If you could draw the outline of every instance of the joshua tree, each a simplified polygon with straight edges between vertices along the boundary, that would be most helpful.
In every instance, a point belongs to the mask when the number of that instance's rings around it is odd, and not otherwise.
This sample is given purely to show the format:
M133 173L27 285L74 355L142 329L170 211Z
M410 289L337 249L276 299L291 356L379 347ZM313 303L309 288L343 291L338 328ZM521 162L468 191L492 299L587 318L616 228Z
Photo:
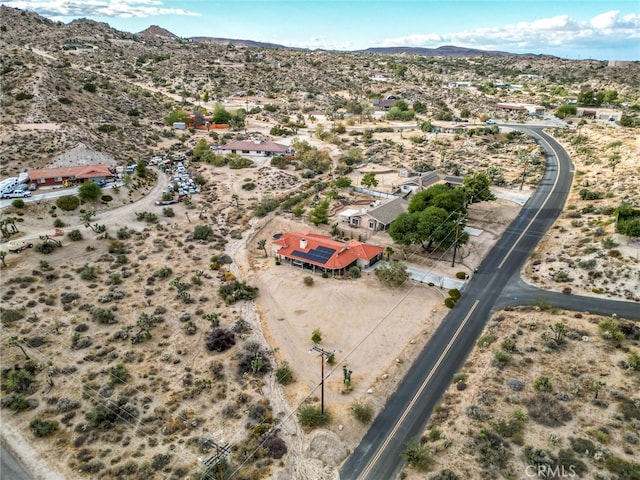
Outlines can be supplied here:
M258 241L258 248L263 250L266 258L268 256L266 248L266 239L262 239Z
M25 360L30 360L30 358L21 344L20 344L17 336L12 336L9 340L9 346L15 346L19 348L22 352L25 358Z
M0 250L0 262L2 265L2 267L7 267L5 260L5 258L7 254L7 252L3 250Z
M236 205L236 208L239 208L239 198L238 194L232 194L232 198L234 201Z

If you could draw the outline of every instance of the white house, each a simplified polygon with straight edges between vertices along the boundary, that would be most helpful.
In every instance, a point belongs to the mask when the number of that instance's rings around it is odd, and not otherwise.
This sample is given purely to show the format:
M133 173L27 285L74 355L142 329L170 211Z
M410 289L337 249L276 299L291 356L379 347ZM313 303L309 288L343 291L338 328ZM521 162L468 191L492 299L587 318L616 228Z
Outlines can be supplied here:
M233 141L226 144L213 147L216 152L222 155L234 153L244 157L269 157L281 155L290 155L294 153L288 146L268 141Z
M422 173L403 182L399 186L401 192L413 194L426 189L435 184L444 184L453 187L463 185L463 177L448 175L439 171L428 172Z

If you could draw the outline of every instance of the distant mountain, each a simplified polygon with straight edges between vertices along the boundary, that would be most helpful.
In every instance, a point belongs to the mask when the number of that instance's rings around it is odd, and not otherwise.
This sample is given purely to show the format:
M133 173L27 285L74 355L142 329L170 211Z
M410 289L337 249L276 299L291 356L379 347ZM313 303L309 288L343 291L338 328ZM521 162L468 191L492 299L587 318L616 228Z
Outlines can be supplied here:
M554 58L548 55L538 55L529 53L521 54L517 54L501 51L491 51L448 45L432 49L433 48L412 47L391 47L369 48L357 52L384 54L402 54L432 56L455 57L475 57L479 56L502 57L516 56Z
M156 25L151 25L146 29L138 33L139 36L143 37L162 37L170 39L178 39L179 37L166 29Z
M197 36L195 37L189 37L188 40L196 42L207 42L222 45L226 45L231 44L237 46L267 48L275 49L300 50L300 48L290 47L272 43L263 42L248 40L234 39L203 36Z

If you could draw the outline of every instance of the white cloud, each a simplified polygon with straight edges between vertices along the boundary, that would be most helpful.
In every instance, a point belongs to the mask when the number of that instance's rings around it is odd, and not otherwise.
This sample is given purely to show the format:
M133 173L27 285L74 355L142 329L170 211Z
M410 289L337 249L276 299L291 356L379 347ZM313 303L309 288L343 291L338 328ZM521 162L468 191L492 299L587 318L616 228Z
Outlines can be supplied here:
M640 14L629 14L621 17L619 11L609 11L595 16L588 21L579 21L568 15L563 15L496 27L440 34L417 34L385 39L380 42L380 46L408 46L432 48L447 44L487 50L504 50L516 53L552 53L557 50L575 51L623 47L627 48L640 38Z
M67 17L111 17L130 18L135 17L139 18L162 15L200 16L200 14L179 8L165 8L162 0L4 0L3 5L10 7L35 11L44 16L56 19Z

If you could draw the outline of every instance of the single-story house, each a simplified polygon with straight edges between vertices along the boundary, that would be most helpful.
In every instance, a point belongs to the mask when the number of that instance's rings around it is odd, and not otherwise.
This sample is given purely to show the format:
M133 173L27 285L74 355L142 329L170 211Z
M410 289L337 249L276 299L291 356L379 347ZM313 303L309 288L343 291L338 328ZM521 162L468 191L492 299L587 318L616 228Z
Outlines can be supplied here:
M408 206L408 201L402 197L398 197L380 205L373 204L374 208L364 208L360 210L350 209L344 210L338 214L343 223L347 223L353 226L364 226L374 231L384 231L388 229L391 224L401 213L406 213Z
M532 104L518 103L497 103L495 108L499 109L514 112L518 112L525 113L529 115L543 115L546 111L545 107L537 105Z
M309 269L315 272L330 273L334 275L343 275L351 266L358 266L362 268L372 266L383 257L383 248L381 247L353 240L348 243L339 242L326 235L306 232L286 232L272 242L275 258L286 261L293 265Z
M30 181L40 186L51 186L62 185L66 182L77 184L89 181L110 181L115 175L106 164L102 164L91 165L30 170L28 173Z
M234 153L246 157L268 157L282 155L289 155L293 154L292 150L288 146L268 141L233 141L223 145L213 147L216 153L223 155Z
M439 171L432 171L419 174L401 183L399 186L401 192L413 194L426 189L435 184L445 184L451 187L462 186L463 182L463 177L447 175Z
M386 111L391 109L399 100L396 96L392 95L388 95L383 99L374 101L373 104L378 110Z

